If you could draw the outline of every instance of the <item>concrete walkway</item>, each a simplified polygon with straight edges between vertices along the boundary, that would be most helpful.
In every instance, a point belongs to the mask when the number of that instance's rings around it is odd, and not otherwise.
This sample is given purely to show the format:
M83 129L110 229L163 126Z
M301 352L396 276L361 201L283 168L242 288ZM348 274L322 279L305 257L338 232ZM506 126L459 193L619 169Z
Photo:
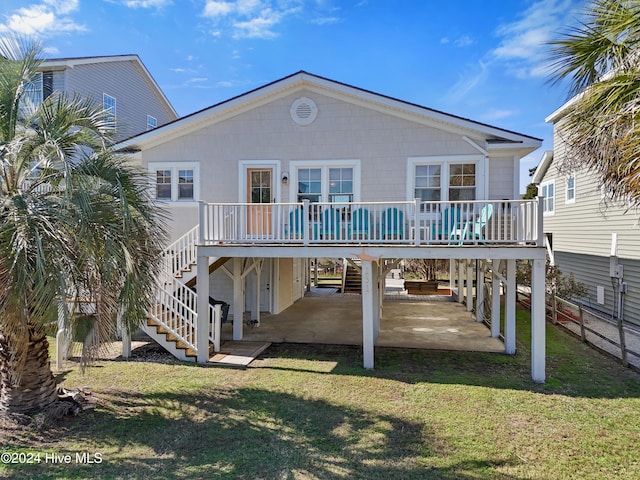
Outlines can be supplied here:
M450 301L452 297L407 295L402 289L388 283L385 298L377 346L408 348L494 352L504 352L503 341L492 337L486 325L476 322L473 316L463 305ZM258 327L244 326L244 340L251 341L355 345L362 345L362 300L360 294L340 294L334 289L317 289L277 315L264 314ZM232 336L232 326L226 323L222 330L222 341L230 340Z

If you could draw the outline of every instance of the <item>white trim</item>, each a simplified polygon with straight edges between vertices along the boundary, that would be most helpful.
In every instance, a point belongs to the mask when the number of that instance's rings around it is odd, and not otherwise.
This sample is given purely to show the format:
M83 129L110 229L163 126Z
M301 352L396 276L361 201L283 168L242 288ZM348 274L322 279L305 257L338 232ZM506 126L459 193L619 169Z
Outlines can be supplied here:
M273 195L276 203L281 201L281 164L280 160L268 159L264 159L260 160L240 160L238 163L238 203L246 203L248 198L247 185L247 169L252 168L273 168L273 177L272 181Z
M556 192L555 179L539 183L539 195L543 197L543 216L553 216L555 213L555 206L557 197ZM548 210L548 199L550 198L543 194L543 190L546 186L548 191L548 185L553 185L553 193L552 200L553 208Z
M322 183L321 192L322 201L328 201L329 170L331 168L353 168L353 202L357 202L361 201L361 163L359 159L344 159L342 160L296 160L289 163L290 168L289 197L291 202L296 202L297 198L298 170L302 168L316 168L321 169L322 175L321 179Z
M174 206L195 206L200 199L200 175L199 162L166 162L156 161L154 162L149 162L147 166L148 172L152 174L158 170L171 170L172 174L171 181L171 199L156 199L160 204ZM178 199L178 170L193 170L193 183L194 187L193 194L193 199L185 200ZM154 175L150 175L150 187L152 190L152 196L155 200L155 188L156 184Z
M481 155L449 155L447 156L441 156L407 157L406 200L413 200L415 196L415 168L419 165L441 165L441 201L448 201L449 191L450 164L475 164L476 168L476 200L483 200L487 198L486 179L486 172L487 160L485 156ZM443 180L446 174L446 186Z

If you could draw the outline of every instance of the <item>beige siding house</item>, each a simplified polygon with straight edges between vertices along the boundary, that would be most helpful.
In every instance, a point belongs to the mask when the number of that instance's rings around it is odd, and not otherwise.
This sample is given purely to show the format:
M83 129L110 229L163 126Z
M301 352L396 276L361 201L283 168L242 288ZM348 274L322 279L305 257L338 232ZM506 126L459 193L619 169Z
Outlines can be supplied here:
M117 147L150 172L153 193L171 215L172 244L167 252L173 275L163 295L192 298L192 328L198 331L205 326L206 297L186 292L183 285L191 285L231 304L235 340L241 340L244 314L259 324L261 312L279 313L304 296L311 258L343 258L360 260L362 274L364 366L373 368L373 351L379 326L385 271L401 258L448 258L460 273L459 296L465 297L470 310L483 303L483 288L471 288L475 270L481 283L489 273L497 283L502 279L510 286L506 317L508 354L515 351L515 259L532 259L537 280L544 277L544 258L538 202L518 200L519 159L541 146L539 139L409 103L301 71L122 142ZM543 282L536 283L534 379L544 380ZM206 361L208 341L216 342L215 333L192 340L181 337L200 361ZM499 336L499 305L493 334Z
M621 313L625 321L640 326L640 210L613 201L604 194L593 174L585 170L569 171L562 167L565 153L560 131L562 127L562 108L546 120L554 123L554 150L546 152L536 170L532 181L538 185L539 194L544 197L544 230L550 259L565 274L573 274L577 280L588 287L588 295L580 301L604 314L616 316Z
M162 91L137 55L109 56L49 59L42 62L39 76L34 81L34 97L40 101L53 92L65 92L72 96L76 94L86 98L91 98L99 105L103 105L112 117L116 134L116 142L177 119L178 115Z

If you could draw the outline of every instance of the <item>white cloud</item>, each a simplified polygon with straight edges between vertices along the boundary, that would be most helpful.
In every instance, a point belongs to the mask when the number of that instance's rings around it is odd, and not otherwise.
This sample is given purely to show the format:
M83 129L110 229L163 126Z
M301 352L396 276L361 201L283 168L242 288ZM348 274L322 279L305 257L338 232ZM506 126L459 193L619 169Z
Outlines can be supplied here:
M478 61L478 62L468 67L467 71L463 72L460 76L459 80L448 90L446 97L451 101L455 102L459 101L478 85L488 78L489 74L489 65L482 61Z
M464 47L472 45L476 42L475 41L474 39L466 35L460 37L454 41L454 45L457 47Z
M550 40L570 22L576 8L581 4L580 0L538 0L525 10L519 19L513 22L500 25L496 32L501 42L491 53L492 57L497 61L507 64L510 72L520 78L536 77L545 76L547 72L545 56L546 43Z
M481 117L486 121L493 121L511 117L515 115L519 114L519 112L514 110L491 110L487 112Z
M310 21L313 23L317 25L329 25L341 22L343 20L339 17L331 16L327 17L319 17L312 20Z
M203 16L211 18L222 17L234 12L235 8L234 4L229 2L219 1L207 1L203 12Z
M326 25L339 22L341 18L329 14L332 9L321 1L299 0L207 0L201 14L212 23L211 35L217 37L229 35L235 38L257 38L268 39L276 37L281 33L277 29L285 19L308 9L308 21L320 25Z
M70 17L64 16L76 10L78 6L78 0L45 0L43 3L35 4L17 9L14 13L6 16L6 23L0 25L0 32L12 32L20 34L46 36L60 33L86 31L86 27L80 24L75 23Z
M162 8L171 4L172 4L172 0L125 0L121 3L126 6L130 8Z

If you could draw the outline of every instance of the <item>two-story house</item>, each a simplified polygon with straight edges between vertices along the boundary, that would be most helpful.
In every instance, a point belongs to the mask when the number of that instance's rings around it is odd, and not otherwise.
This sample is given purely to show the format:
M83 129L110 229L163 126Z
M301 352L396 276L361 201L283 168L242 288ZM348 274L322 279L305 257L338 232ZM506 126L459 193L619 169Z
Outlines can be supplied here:
M562 134L564 105L546 119L554 124L554 140L553 151L545 152L533 176L533 183L537 184L539 193L543 198L543 209L545 240L551 262L566 274L573 274L576 280L588 286L588 295L580 300L592 308L640 327L640 234L640 211L620 202L615 202L601 189L595 176L584 168L574 171L564 166L565 147Z
M54 92L64 92L71 96L76 95L91 99L98 105L102 105L115 131L114 140L119 141L157 127L177 119L178 115L156 82L137 55L106 56L46 59L40 64L40 71L28 87L30 100L37 104Z
M153 193L171 215L172 244L166 252L169 274L159 295L157 312L150 315L200 362L207 362L210 342L220 342L218 333L209 330L209 303L206 295L197 296L187 286L231 303L234 340L242 339L244 313L248 311L257 322L261 311L281 313L303 296L311 258L347 258L360 260L362 277L362 338L364 366L372 369L382 306L385 269L401 258L445 258L458 265L458 294L482 319L485 274L491 276L492 291L501 292L501 281L506 289L504 334L507 353L515 353L515 260L528 258L534 264L532 377L544 381L544 253L538 201L518 199L519 160L542 145L539 139L428 108L301 71L124 141L115 146L150 172ZM492 297L492 336L501 336L499 294Z

